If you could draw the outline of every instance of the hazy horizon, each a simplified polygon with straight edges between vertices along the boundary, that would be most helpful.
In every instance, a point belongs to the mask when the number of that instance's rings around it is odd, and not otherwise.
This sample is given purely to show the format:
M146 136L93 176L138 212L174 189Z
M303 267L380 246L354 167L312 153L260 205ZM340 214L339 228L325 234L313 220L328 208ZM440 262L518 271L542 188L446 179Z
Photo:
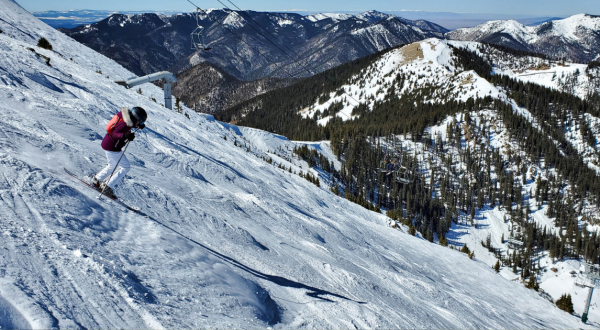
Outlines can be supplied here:
M448 13L463 15L497 15L543 17L565 17L580 13L600 14L600 1L592 0L576 0L572 1L552 0L503 0L501 7L496 2L473 0L452 1L432 0L423 0L416 2L380 0L369 1L366 8L364 1L352 0L332 0L328 1L312 0L306 0L301 3L269 0L256 0L252 1L244 0L222 0L222 2L216 1L191 1L203 8L219 8L225 5L235 10L235 6L245 10L265 11L274 12L362 12L370 10L375 10L383 12L415 12ZM176 3L153 0L131 0L127 1L115 0L94 1L84 0L51 0L47 1L33 0L16 0L19 4L29 11L35 12L51 10L61 11L74 10L81 8L92 10L125 11L174 11L191 12L195 8L188 2L183 0Z
M544 16L516 15L485 13L465 13L443 12L412 11L404 10L377 10L377 11L402 17L407 19L416 20L420 19L432 22L451 30L464 27L472 27L490 20L501 20L514 19L526 25L538 24L547 20L568 17ZM32 13L46 23L53 27L72 28L79 25L90 24L94 23L106 18L112 13L133 14L151 12L162 14L171 15L184 12L192 12L192 10L181 11L175 10L134 10L130 11L122 10L97 10L84 8L86 9L55 10L37 11ZM335 13L358 14L369 10L359 11L346 10L334 11L307 11L290 9L270 12L279 12L296 13L302 15L308 15L320 13ZM61 15L68 11L68 15ZM266 10L255 10L258 11L268 11Z

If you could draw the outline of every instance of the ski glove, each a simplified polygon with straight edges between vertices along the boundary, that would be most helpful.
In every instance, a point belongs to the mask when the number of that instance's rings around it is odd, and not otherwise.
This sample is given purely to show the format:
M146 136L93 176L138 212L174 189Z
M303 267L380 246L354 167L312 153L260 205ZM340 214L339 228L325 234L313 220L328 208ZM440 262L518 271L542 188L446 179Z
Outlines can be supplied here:
M126 140L133 141L135 138L135 134L130 132L131 133L129 133L125 135L124 136Z

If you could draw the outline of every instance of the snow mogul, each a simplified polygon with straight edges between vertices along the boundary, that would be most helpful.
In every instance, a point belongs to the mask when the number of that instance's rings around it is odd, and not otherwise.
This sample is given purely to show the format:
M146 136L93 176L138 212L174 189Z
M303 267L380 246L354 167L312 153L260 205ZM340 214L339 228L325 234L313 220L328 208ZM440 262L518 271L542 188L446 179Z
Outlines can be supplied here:
M98 189L102 191L108 197L115 199L114 189L130 170L130 164L127 158L124 154L123 147L135 139L135 134L131 131L134 127L136 130L145 128L144 122L147 120L147 113L142 107L134 107L130 109L124 108L111 119L106 127L107 133L103 139L101 145L105 152L109 164L91 178L92 184ZM120 168L116 170L117 164Z

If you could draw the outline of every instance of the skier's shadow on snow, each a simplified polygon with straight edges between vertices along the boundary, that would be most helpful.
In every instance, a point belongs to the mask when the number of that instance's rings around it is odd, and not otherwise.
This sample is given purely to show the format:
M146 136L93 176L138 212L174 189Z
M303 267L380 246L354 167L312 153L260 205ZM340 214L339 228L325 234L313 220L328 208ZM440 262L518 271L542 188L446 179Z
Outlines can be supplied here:
M167 229L203 248L222 260L232 265L253 275L281 286L308 290L307 295L314 298L329 302L334 302L336 301L323 297L327 295L354 302L360 304L366 304L366 302L357 301L338 294L314 287L298 282L290 280L280 276L271 275L260 272L245 265L228 256L222 254L199 242L175 230L150 216L142 212L138 212Z

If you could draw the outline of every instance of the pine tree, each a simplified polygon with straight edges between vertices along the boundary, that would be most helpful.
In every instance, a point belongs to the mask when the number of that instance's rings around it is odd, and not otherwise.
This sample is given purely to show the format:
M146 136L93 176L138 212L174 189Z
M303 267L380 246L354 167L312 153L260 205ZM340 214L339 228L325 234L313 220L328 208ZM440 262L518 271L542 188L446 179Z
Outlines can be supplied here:
M464 244L460 251L461 252L467 254L471 253L470 252L470 251L466 244Z
M439 242L439 244L443 246L447 246L448 244L447 240L445 236L445 235L442 234L440 237Z
M175 108L179 114L180 113L182 112L182 107L181 107L179 98L176 98L175 104Z
M539 289L539 284L537 283L535 275L531 274L530 275L529 280L526 286L527 288L532 289L536 291L540 290Z
M433 242L434 238L433 233L431 230L427 230L426 237L426 238L429 242Z
M572 300L570 294L563 294L556 302L556 306L560 309L561 309L571 314L574 312Z
M412 222L409 227L409 233L410 235L415 236L416 234L416 229L412 224Z
M500 262L498 259L497 261L493 268L496 272L497 273L499 273L500 269Z
M38 42L37 46L41 48L47 49L48 50L52 50L53 48L49 41L46 38L42 37L41 37Z

